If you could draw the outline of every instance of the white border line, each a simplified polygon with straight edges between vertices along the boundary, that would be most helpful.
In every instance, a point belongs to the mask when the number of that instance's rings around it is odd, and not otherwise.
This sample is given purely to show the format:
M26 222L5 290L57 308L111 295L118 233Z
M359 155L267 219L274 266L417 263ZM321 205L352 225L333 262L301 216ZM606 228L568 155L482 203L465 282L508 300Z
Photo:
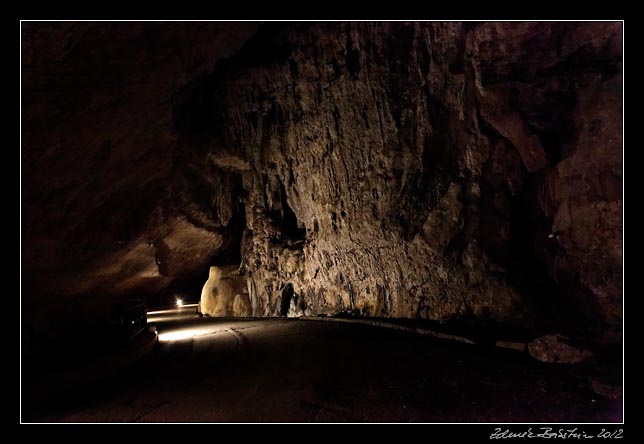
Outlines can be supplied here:
M501 23L508 22L583 22L622 23L622 166L622 421L618 423L603 422L595 423L576 423L570 422L556 423L552 422L536 423L515 422L505 423L459 423L455 422L445 423L368 423L372 424L413 424L424 425L428 424L465 425L475 424L485 425L489 424L508 425L542 425L591 424L616 426L624 423L625 414L624 393L625 382L624 377L624 313L624 229L624 144L625 125L624 90L624 63L625 55L624 32L624 20L533 20L508 19L504 20L469 19L465 20L381 20L377 19L353 20L313 20L309 19L301 20L290 19L286 20L250 20L246 19L234 20L176 20L130 19L98 20L84 19L64 20L42 19L33 20L29 19L20 19L20 152L20 223L20 306L20 424L87 424L70 422L62 423L56 422L52 423L22 422L22 22L54 22L58 23L75 22L153 22L161 23L172 22L272 22L409 22L474 22L487 23L496 22ZM242 422L232 423L219 422L215 423L187 422L174 422L170 423L122 423L126 424L279 424L309 424L307 423L246 423ZM112 422L93 422L89 424L115 424ZM313 424L338 424L336 423L318 423ZM364 423L344 423L348 424L366 424Z
M20 378L20 399L19 404L20 408L19 415L19 420L22 425L22 390L23 386L22 381L22 334L23 330L22 325L22 306L23 302L22 293L22 230L23 223L22 218L22 21L21 19L19 28L20 36L20 49L19 47L20 59L19 61L20 65L20 81L19 104L19 129L20 157L19 161L20 169L19 173L20 205L20 228L19 232L20 256L20 273L19 280L20 302L19 314L20 318L19 322L20 334Z
M560 20L520 20L516 19L496 20L469 19L465 20L407 20L395 19L383 20L379 19L341 20L336 19L328 20L313 20L309 19L297 20L277 20L273 19L269 20L250 20L246 19L234 20L169 20L161 19L157 20L151 19L116 19L112 20L100 19L99 20L85 19L56 20L52 19L21 19L20 22L57 22L61 23L78 22L85 22L89 23L96 22L154 22L158 23L173 22L231 22L235 23L242 22L265 23L270 22L284 23L291 22L299 23L310 22L320 23L329 22L379 22L383 23L392 22L416 22L420 23L425 22L450 23L472 22L485 23L502 23L519 22L523 23L536 22L552 23L559 22L579 23L586 22L592 22L611 23L624 22L624 20Z

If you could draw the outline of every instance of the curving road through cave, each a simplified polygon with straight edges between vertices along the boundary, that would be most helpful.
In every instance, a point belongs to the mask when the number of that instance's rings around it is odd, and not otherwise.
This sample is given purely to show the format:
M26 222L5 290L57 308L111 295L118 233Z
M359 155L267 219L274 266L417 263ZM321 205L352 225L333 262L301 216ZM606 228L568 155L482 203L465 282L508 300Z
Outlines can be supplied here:
M582 370L575 367L558 367L540 363L520 353L446 341L368 325L282 318L266 319L199 318L192 306L149 316L157 324L159 341L154 351L139 364L88 389L79 385L77 393L67 393L68 402L33 418L38 421L85 422L441 422L493 422L616 421L622 416L619 403L599 397L591 392Z
M20 364L21 422L620 422L623 416L623 21L423 21L282 22L22 21L21 27L21 209ZM416 333L426 326L473 337L472 345ZM192 306L148 313L159 333L145 329L145 313L180 300L200 303Z

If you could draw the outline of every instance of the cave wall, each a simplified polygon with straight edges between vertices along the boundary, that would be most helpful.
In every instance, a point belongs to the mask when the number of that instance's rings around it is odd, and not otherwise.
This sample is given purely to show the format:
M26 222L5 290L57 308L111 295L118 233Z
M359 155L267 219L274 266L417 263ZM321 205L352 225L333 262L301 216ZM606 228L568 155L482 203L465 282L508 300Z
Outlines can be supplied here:
M25 337L48 333L53 325L73 326L115 299L164 293L201 278L210 266L235 268L246 281L252 316L311 315L353 311L362 315L474 321L481 325L507 325L615 340L621 336L622 278L622 23L470 23L271 23L196 23L24 22L22 28L22 305Z
M266 26L233 57L219 64L211 74L198 79L174 111L182 151L199 153L191 163L205 177L233 175L241 180L240 194L246 218L241 267L248 280L254 316L278 316L284 288L290 283L300 299L300 311L311 315L349 310L370 316L415 317L437 320L474 319L478 322L581 332L612 341L621 332L621 102L621 23L364 23L299 24Z
M257 29L256 23L108 22L21 22L21 142L22 301L24 338L55 336L69 324L72 335L96 313L109 311L110 303L121 298L153 296L199 277L207 269L214 254L225 252L238 229L229 227L235 213L231 192L233 185L225 180L210 182L182 169L182 155L177 150L177 139L173 124L173 109L177 95L200 75L211 70L217 60L232 55Z

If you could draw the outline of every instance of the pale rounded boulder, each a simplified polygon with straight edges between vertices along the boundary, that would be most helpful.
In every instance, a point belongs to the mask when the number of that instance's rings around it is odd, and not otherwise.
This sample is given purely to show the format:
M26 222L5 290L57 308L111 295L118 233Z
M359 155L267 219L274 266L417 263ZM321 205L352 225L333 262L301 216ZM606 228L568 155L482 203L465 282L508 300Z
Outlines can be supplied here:
M246 279L238 274L238 267L234 266L226 266L222 267L214 266L210 266L209 277L202 290L199 306L199 310L202 314L215 317L224 317L228 316L243 317L251 315L251 306L248 293Z

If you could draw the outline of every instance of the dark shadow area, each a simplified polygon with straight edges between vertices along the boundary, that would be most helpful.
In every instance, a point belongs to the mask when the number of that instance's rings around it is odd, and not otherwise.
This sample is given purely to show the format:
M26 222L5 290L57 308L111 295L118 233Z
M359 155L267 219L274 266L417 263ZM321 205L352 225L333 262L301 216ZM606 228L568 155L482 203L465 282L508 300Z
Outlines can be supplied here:
M291 283L288 283L282 292L282 296L280 308L280 316L285 317L288 315L289 310L294 293L293 287Z
M208 265L198 275L188 278L180 279L176 279L167 287L166 291L158 294L147 296L146 299L150 308L161 307L172 305L178 295L182 298L184 303L198 303L204 285L208 279L210 266L218 266L239 265L241 262L241 247L243 234L246 226L246 218L244 206L240 201L237 206L229 224L222 231L224 234L224 243L217 253L211 259Z
M216 255L211 259L210 266L238 265L241 261L241 248L244 231L247 225L244 203L238 202L235 208L232 220L228 223L225 237L224 244ZM207 277L207 269L206 271L206 279Z
M152 353L123 370L90 384L81 382L76 386L57 387L51 397L23 412L23 419L29 421L115 421L140 422L178 421L219 422L254 421L297 422L463 422L496 422L500 417L518 421L618 421L621 417L620 403L596 396L591 390L587 367L546 365L518 352L462 344L383 328L347 323L269 319L259 320L192 318L158 325L160 334L187 328L210 328L221 332L208 337L175 341L160 341ZM240 400L252 395L252 408ZM232 326L237 336L225 332ZM266 356L281 356L267 361Z
M267 215L277 224L280 229L282 237L286 240L295 241L304 240L306 237L306 228L301 226L293 210L288 203L286 191L284 186L281 182L280 185L279 196L274 196L275 200L271 209Z

